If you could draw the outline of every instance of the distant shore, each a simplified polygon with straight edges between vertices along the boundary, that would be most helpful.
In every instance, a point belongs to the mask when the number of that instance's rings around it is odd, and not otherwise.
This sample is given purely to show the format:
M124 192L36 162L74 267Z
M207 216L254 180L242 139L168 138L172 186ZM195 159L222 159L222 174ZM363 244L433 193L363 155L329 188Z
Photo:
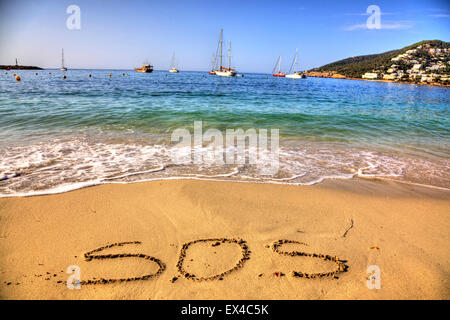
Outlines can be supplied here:
M347 77L341 74L329 72L325 72L321 73L317 72L306 72L307 77L326 78L340 79L355 80L364 81L383 82L398 83L414 85L421 85L436 86L449 87L450 85L450 84L443 84L434 82L430 83L426 82L415 82L401 81L382 79L367 79L351 77Z
M5 70L42 70L44 69L36 66L30 66L12 65L0 65L0 69Z
M329 181L315 186L301 186L184 180L105 185L54 195L0 199L0 299L395 299L450 299L449 205L449 191L381 181L354 179ZM67 268L74 265L81 269L81 290L69 290L66 286ZM375 265L381 270L381 289L368 289L366 269ZM298 273L328 273L337 270L336 276L306 278ZM330 259L319 259L319 254L329 255L349 267L343 271ZM281 253L291 250L308 253L304 256L286 256ZM96 254L85 254L97 248Z

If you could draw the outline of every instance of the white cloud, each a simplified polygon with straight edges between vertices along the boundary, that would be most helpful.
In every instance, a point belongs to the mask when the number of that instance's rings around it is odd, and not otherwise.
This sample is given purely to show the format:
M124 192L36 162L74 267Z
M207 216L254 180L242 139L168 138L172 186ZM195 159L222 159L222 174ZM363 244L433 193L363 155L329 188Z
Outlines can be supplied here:
M345 31L351 31L367 29L368 30L380 30L380 29L387 30L400 30L412 28L412 23L406 22L398 22L396 23L381 23L381 28L379 29L370 29L367 28L367 24L358 24L345 27L344 28Z
M380 15L391 15L395 13L387 12L380 12ZM360 15L365 16L371 15L368 13L363 13Z
M367 16L371 14L367 13L347 13L344 15L355 16ZM395 13L387 12L380 12L380 15L391 15Z
M429 8L426 10L430 11L439 12L446 12L447 10L448 9L438 8Z
M344 30L348 31L352 31L356 30L365 29L367 28L367 25L365 24L358 24L356 25L355 25L344 27Z
M439 18L450 18L450 14L433 14L429 15L430 17Z

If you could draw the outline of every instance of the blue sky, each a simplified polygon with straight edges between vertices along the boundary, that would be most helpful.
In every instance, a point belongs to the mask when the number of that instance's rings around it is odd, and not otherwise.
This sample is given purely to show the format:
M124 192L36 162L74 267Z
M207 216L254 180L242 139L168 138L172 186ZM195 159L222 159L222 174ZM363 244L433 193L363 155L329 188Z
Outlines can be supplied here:
M224 29L225 42L232 41L233 64L240 72L271 72L279 54L283 54L283 68L287 69L295 53L295 48L299 49L299 69L307 69L356 55L378 53L403 47L422 40L439 39L449 42L450 28L450 1L440 0L417 1L411 0L401 1L344 1L288 1L242 0L238 1L162 0L133 1L115 0L102 1L98 0L0 0L0 64L13 64L16 56L20 64L35 65L51 68L60 66L61 47L65 49L66 65L70 68L119 68L130 69L141 64L147 59L158 69L168 69L173 51L177 56L180 70L209 70L211 57L216 48L220 30ZM366 8L373 3L381 8L381 29L368 30L365 26L367 18ZM70 30L66 27L67 7L74 4L81 8L81 30Z

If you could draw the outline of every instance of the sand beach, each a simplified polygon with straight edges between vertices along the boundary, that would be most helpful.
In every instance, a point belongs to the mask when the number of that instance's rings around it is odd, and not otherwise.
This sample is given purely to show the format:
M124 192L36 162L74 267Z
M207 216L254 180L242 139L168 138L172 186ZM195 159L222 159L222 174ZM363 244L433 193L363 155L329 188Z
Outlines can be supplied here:
M379 180L354 179L350 180L330 180L314 186L305 186L190 180L157 181L128 184L108 184L54 195L0 198L0 298L5 299L306 299L449 299L450 285L449 243L450 213L450 191ZM367 267L377 265L381 271L381 289L367 289ZM81 289L67 289L68 266L79 266ZM311 275L323 273L323 277L295 277L293 272ZM283 255L282 251L302 254Z

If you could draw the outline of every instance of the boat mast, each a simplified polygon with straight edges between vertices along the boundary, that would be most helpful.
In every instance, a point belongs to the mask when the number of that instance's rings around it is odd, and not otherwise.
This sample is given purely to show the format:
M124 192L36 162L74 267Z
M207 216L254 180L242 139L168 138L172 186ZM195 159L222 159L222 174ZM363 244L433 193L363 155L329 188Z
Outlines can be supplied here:
M291 66L289 70L289 73L291 73L293 68L294 68L294 72L295 74L297 61L298 49L296 49L296 54L293 61Z
M171 60L171 68L172 70L175 66L175 54L174 52Z
M219 66L218 65L219 61L219 57L220 43L221 42L220 38L219 38L215 54L215 57L213 54L213 60L212 71L215 70L217 70Z
M280 70L280 64L281 54L277 59L276 64L275 64L273 69L272 74L275 74L277 69L277 65L278 66L278 70Z
M295 62L294 69L294 74L297 70L297 66L298 52L298 48L296 48Z
M221 29L220 45L220 70L222 70L222 57L223 41L223 29Z
M280 74L281 68L281 62L282 56L280 53L278 68L278 74Z
M229 53L228 51L229 59L229 70L231 70L231 40L229 43Z

